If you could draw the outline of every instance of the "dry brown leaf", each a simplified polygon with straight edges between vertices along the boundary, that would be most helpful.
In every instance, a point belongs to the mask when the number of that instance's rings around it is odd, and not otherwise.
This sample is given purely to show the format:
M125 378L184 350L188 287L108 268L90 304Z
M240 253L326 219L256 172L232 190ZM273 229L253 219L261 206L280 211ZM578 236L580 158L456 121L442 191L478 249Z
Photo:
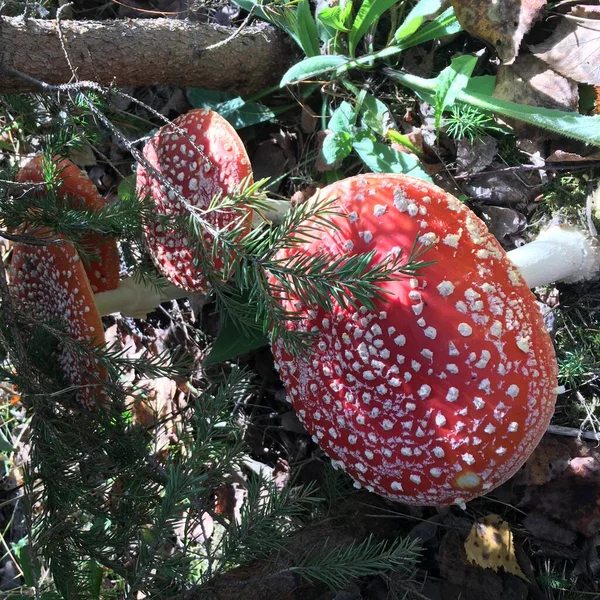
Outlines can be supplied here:
M461 139L457 144L457 157L456 161L458 174L470 174L480 172L491 164L497 152L498 146L497 140L490 136L485 136L471 140L466 137Z
M518 476L520 481L528 485L533 485L540 486L554 479L568 468L571 457L568 447L560 442L546 435L525 464L523 469Z
M512 64L519 52L519 46L524 36L531 28L546 4L546 0L450 0L458 20L462 27L469 33L480 38L494 46L503 64Z
M598 501L600 497L600 456L579 456L571 460L568 468L561 473L558 477L542 486L527 488L527 494L521 506L540 513L554 521L582 534L590 539L600 533L600 505Z
M499 69L494 94L496 98L522 104L558 109L566 111L577 111L579 97L577 85L550 69L546 63L531 55L525 55L519 57L511 66L502 65Z
M582 5L573 10L570 14L562 18L552 35L541 44L531 47L532 52L556 71L578 82L591 84L596 86L600 86L600 7Z
M467 558L471 564L475 564L483 568L490 568L496 572L500 566L507 572L528 581L517 562L512 533L507 522L498 515L490 514L479 519L473 526L464 546Z

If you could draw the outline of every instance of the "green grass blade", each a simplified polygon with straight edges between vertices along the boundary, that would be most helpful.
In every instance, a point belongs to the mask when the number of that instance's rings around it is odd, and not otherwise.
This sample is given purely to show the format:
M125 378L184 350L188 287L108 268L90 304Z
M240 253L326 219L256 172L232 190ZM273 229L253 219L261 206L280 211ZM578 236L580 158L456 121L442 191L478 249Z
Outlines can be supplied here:
M300 40L302 49L308 57L320 55L320 48L319 37L315 20L310 10L309 0L301 0L297 6L296 15L298 27L296 31L297 35Z
M364 0L353 23L349 38L349 48L351 56L355 56L356 47L371 26L391 7L398 1L396 0Z

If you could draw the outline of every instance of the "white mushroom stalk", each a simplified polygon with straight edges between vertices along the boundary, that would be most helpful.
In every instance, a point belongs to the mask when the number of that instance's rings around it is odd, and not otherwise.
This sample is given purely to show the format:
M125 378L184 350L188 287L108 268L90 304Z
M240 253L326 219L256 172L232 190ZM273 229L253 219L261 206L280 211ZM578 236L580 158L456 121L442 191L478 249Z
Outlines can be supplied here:
M170 284L158 286L154 284L132 278L128 278L121 281L116 289L95 294L94 301L100 315L101 316L119 312L125 316L136 318L145 318L147 314L153 311L163 302L186 297L188 293Z
M597 275L600 267L600 248L597 238L570 225L552 225L540 233L538 237L533 241L507 253L509 260L519 269L520 273L530 288L546 285L555 282L573 283L590 279Z

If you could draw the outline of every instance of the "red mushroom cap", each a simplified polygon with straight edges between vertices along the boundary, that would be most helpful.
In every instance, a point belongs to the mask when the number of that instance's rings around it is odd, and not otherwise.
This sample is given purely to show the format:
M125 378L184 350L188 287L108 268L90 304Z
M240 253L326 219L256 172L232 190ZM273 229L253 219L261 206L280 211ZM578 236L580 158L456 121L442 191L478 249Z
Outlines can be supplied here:
M229 195L235 192L244 180L250 181L251 165L243 144L235 130L223 117L207 109L197 109L186 113L158 131L144 148L144 156L157 171L178 190L190 205L206 209L217 194ZM146 241L156 266L173 285L190 292L206 292L208 287L203 274L195 265L194 255L190 249L186 232L157 223L146 227ZM137 187L140 195L149 195L155 203L157 214L165 216L178 216L188 214L188 209L153 174L140 165L137 174ZM207 219L213 219L216 228L223 229L240 217L238 211L225 209L211 214ZM208 249L212 244L212 236L205 232L204 237ZM240 237L246 233L250 226L250 217L240 232ZM222 268L222 262L217 256L215 260L215 268Z
M293 405L313 438L359 485L390 499L418 505L461 504L494 488L512 476L532 452L545 431L553 413L557 390L557 369L553 347L533 295L499 245L480 220L453 196L422 180L400 175L366 174L334 183L319 192L320 197L333 199L345 216L332 217L339 230L326 229L318 240L310 239L299 249L286 250L282 257L305 253L330 253L334 258L376 250L375 262L401 249L408 254L416 238L430 247L422 259L436 263L422 268L418 277L404 276L383 285L387 293L386 301L376 301L376 310L343 308L336 304L331 314L315 306L303 306L294 298L285 300L286 308L298 311L303 319L286 324L289 329L318 332L312 351L297 358L287 351L281 339L273 339L273 350L279 372Z
M92 290L96 293L115 289L119 283L119 255L115 239L107 239L96 232L83 237L82 244L95 253L95 259L85 266L86 271ZM105 205L105 201L85 172L80 169L68 159L58 157L54 157L60 182L58 193L70 199L72 208L85 208L89 210L101 210ZM44 183L42 168L43 154L38 154L22 166L15 180L20 183Z
M35 246L18 243L14 244L11 265L11 277L10 288L18 302L21 311L38 321L54 325L58 322L62 324L65 332L75 341L88 346L104 344L104 332L102 322L94 303L94 296L81 260L72 243L65 240L62 245ZM83 386L77 393L78 402L91 409L100 397L94 386L106 376L106 372L93 357L76 352L72 347L65 345L59 349L59 364L68 382L74 386Z

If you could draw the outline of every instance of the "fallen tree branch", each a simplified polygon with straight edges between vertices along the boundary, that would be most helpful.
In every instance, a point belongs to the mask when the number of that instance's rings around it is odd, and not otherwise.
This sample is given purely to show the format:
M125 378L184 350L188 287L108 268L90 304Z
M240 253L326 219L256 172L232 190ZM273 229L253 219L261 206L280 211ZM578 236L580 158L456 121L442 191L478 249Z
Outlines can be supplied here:
M94 81L103 85L136 86L160 84L228 91L244 95L254 93L276 83L289 65L292 50L285 37L273 27L265 24L255 27L245 27L237 36L231 36L231 28L161 18L151 19L92 21L61 21L64 45L79 79ZM11 71L18 71L49 84L58 85L72 81L72 73L61 46L57 22L47 20L0 17L0 74L0 93L16 93L40 90L35 84L11 75Z

